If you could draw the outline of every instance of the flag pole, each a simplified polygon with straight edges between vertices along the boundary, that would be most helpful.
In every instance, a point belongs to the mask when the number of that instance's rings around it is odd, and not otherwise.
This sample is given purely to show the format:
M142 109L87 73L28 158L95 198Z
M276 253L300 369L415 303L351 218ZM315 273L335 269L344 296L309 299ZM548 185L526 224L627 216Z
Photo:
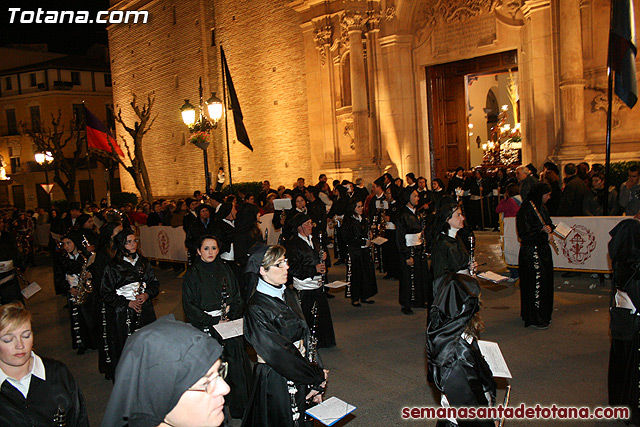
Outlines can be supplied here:
M85 127L85 148L86 152L87 168L89 180L91 187L91 202L95 202L94 184L92 179L91 172L91 168L89 152L87 132L86 117L86 108L84 100L82 101L83 109L83 115Z
M613 0L610 1L610 16L609 37L607 61L607 74L608 78L607 95L608 106L607 109L606 135L605 164L605 182L604 180L605 197L603 201L603 214L605 217L608 213L609 186L610 170L610 161L611 139L612 115L613 87L612 56L612 39L613 17Z
M233 193L232 186L232 176L230 154L230 150L228 133L228 113L227 94L225 76L225 69L223 61L223 56L224 54L222 45L220 45L220 51L221 69L223 88L224 111L225 123L225 133L227 153L228 163L229 190L231 195Z

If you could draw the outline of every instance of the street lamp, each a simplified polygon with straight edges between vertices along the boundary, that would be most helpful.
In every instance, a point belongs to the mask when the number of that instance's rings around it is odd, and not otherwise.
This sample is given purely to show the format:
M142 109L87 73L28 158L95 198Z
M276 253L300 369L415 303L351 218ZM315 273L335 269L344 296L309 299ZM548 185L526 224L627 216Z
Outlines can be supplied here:
M45 177L48 196L50 202L51 198L51 194L49 186L48 172L47 165L53 161L54 159L50 150L45 152L35 154L35 161L42 166L44 166Z
M208 161L209 132L213 129L217 128L217 123L224 113L223 102L213 92L209 99L205 102L203 98L202 78L199 78L199 110L196 116L196 109L187 98L180 109L183 121L192 135L189 141L196 146L203 150L204 159L205 181L205 192L208 194L211 188L211 180L209 172ZM208 113L208 117L204 114Z

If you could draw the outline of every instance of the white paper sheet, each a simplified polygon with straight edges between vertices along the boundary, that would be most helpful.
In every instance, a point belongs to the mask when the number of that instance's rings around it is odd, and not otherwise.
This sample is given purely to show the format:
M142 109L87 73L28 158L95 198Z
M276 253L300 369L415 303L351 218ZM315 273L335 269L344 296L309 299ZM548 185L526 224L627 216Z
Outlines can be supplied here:
M344 281L335 281L324 285L326 286L324 287L335 289L340 288L345 286L350 282Z
M381 245L387 242L388 240L388 239L381 236L377 236L372 240L372 244L373 243L377 245Z
M331 426L344 417L355 410L356 407L345 402L334 396L330 398L306 411L306 413L327 426Z
M385 200L376 200L375 205L376 208L378 209L382 209L387 210L388 208L388 202Z
M21 292L24 298L28 299L36 293L41 290L41 287L36 283L38 282L32 282L31 284L24 288Z
M554 230L554 233L563 239L567 239L568 235L574 230L566 224L562 222L559 222Z
M482 340L478 340L478 344L481 352L492 372L494 377L498 377L511 379L512 377L508 367L499 347L499 345L495 342L486 341Z
M243 335L243 318L238 319L214 325L214 327L223 339L227 339Z
M292 203L291 199L286 198L284 199L275 199L273 200L274 206L274 210L280 210L291 209L292 205Z
M488 272L483 272L479 274L478 273L478 277L491 281L495 283L499 283L508 279L508 278L499 274L495 273L491 271L486 271Z

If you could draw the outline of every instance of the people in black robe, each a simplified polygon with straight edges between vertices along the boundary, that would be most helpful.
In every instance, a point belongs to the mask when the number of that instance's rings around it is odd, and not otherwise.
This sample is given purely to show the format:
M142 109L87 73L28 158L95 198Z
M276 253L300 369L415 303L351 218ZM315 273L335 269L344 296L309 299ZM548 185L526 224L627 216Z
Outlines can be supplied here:
M96 253L95 260L90 267L94 292L98 298L99 318L99 339L100 337L99 350L98 367L100 373L104 374L107 380L112 380L112 375L116 368L112 364L107 336L108 331L107 324L106 308L101 296L102 281L106 267L110 264L116 253L113 239L123 228L121 223L112 218L111 222L106 222L100 229L99 239L96 248Z
M372 304L374 301L368 299L377 294L377 285L374 265L372 261L371 248L371 242L367 222L363 215L364 210L362 201L355 199L350 202L345 214L342 234L347 247L347 253L349 258L347 262L348 280L350 284L347 289L350 293L352 307L361 307L361 303Z
M231 388L231 392L226 400L229 407L232 418L242 418L249 397L251 377L251 368L242 335L224 340L213 327L219 323L243 318L243 302L240 292L238 281L228 265L217 259L220 249L216 236L205 235L199 239L197 252L199 256L198 260L186 273L183 280L182 292L183 308L188 321L195 327L213 337L224 346L223 358L229 365L228 383Z
M294 291L286 286L288 266L284 247L264 245L256 248L249 260L246 271L256 285L255 291L246 308L244 318L244 334L247 341L256 350L258 363L254 366L254 383L249 403L242 422L242 426L280 427L303 426L307 402L320 403L326 383L326 374L320 356L310 344L310 332L301 309L299 301Z
M608 247L613 269L610 317L611 342L608 375L608 393L610 406L624 406L630 408L630 416L625 422L635 425L640 424L640 373L640 317L637 309L640 305L640 221L633 219L627 219L617 224L609 233L612 237Z
M219 258L229 266L239 280L242 276L244 270L241 270L237 261L236 245L237 233L236 225L237 209L234 203L228 202L221 204L216 215L216 219L213 228L213 234L218 238L218 242L220 246L220 251Z
M551 192L550 185L539 182L532 187L527 197L523 202L516 216L516 227L518 236L520 240L520 248L518 262L521 293L521 316L525 323L525 327L532 326L541 329L548 329L553 309L553 296L554 292L553 273L553 262L549 240L554 227L544 203L549 199Z
M432 239L433 243L431 255L431 263L433 274L434 287L433 291L434 295L438 292L438 287L440 283L439 279L449 273L458 273L469 274L470 260L470 255L465 242L462 240L461 231L464 226L464 216L459 204L452 200L444 201L439 207L432 228Z
M342 227L344 223L344 217L349 203L349 199L346 188L341 185L334 186L333 195L334 197L332 205L327 215L327 216L334 219L334 254L336 259L335 266L346 262L347 252L346 243L344 239Z
M300 213L294 217L294 224L297 229L296 235L289 238L286 246L289 265L289 278L294 287L298 292L302 310L308 325L311 330L316 333L317 344L318 348L332 347L336 345L334 330L329 305L323 287L324 279L326 272L326 251L320 245L319 239L312 234L313 226L312 219L307 215Z
M262 241L262 234L258 225L259 217L259 207L251 203L243 203L238 210L235 222L234 254L236 269L241 295L243 301L247 301L249 297L250 291L242 273L244 270L248 260L249 249L255 244Z
M193 265L197 259L197 243L201 236L213 234L214 230L214 211L212 207L207 204L199 204L196 208L196 219L190 223L188 231L185 229L186 234L185 241L185 245L187 249L187 258L188 266Z
M73 229L78 231L88 243L87 251L91 252L95 252L95 247L98 241L98 234L95 230L95 226L93 218L87 214L81 214L77 219L76 224Z
M388 209L384 213L385 228L384 235L387 241L381 245L382 259L385 273L384 279L400 279L401 275L401 262L396 242L396 219L401 206L395 199L392 188L385 189L385 199L388 205Z
M491 370L480 351L477 340L484 327L478 313L480 306L480 288L475 278L465 275L450 273L443 277L443 283L436 294L433 306L429 311L427 333L427 354L430 372L438 389L442 392L441 403L443 407L472 407L491 406L495 405L496 387ZM495 427L494 420L469 420L465 419L445 420L441 419L437 422L436 427Z
M192 326L178 321L172 314L164 316L141 330L129 339L118 368L118 376L113 389L102 422L103 427L207 426L216 427L224 423L224 397L230 390L225 380L227 365L221 358L223 349L215 340Z
M50 426L84 427L89 425L86 408L83 396L71 373L64 364L55 360L39 356L32 351L34 339L31 322L31 315L20 302L14 302L0 306L0 370L3 375L0 384L0 425L15 427ZM20 383L30 376L28 388ZM65 423L56 424L56 419Z
M460 167L455 168L454 174L451 178L448 183L447 189L447 193L455 197L461 195L461 193L465 187L464 172L464 168Z
M292 200L293 205L291 209L287 211L282 227L281 242L285 243L290 237L296 233L296 227L292 224L294 224L293 219L298 213L308 214L308 211L305 196L304 198L304 193L295 196Z
M18 250L14 237L6 229L6 223L4 218L0 216L0 304L5 304L14 301L24 301L17 275L15 269L25 269L24 263L25 259Z
M62 261L62 265L68 285L68 305L72 348L77 350L79 354L84 354L87 349L97 349L100 341L100 313L98 291L94 292L93 283L90 268L96 257L86 249L83 235L78 231L70 231L63 237L63 246L68 255Z
M187 207L187 211L182 220L182 226L185 233L188 233L190 226L198 220L198 214L196 208L201 205L200 201L196 200L192 198L188 198L184 200Z
M153 322L156 318L152 302L159 294L159 283L148 260L137 252L138 246L138 240L133 232L129 229L124 229L114 237L116 255L110 264L105 269L100 292L106 309L107 336L112 367L117 367L121 354L128 337L143 326ZM110 373L111 378L115 376Z
M413 314L412 307L425 307L431 304L432 298L431 282L426 255L423 225L416 213L419 201L419 193L414 190L410 195L407 204L399 209L396 219L396 244L401 256L401 274L399 286L399 302L401 306L401 312L406 315Z

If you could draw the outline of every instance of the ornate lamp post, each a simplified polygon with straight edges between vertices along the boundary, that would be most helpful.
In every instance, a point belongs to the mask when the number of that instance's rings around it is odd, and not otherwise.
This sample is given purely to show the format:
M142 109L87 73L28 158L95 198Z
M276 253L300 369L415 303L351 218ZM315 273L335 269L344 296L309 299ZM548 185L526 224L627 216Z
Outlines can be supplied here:
M223 113L223 102L213 93L207 101L203 100L203 92L202 81L200 77L199 82L199 110L196 119L196 108L190 104L188 99L185 99L185 103L181 108L181 113L183 121L188 127L192 135L189 141L196 146L203 150L204 159L205 181L205 192L209 194L211 187L211 180L209 172L207 151L209 144L209 134L210 130L217 128L217 124Z
M52 162L54 159L51 152L48 151L43 153L36 153L34 157L36 162L44 167L45 176L46 184L46 189L50 203L51 197L51 188L49 187L48 168L47 169L48 164Z

